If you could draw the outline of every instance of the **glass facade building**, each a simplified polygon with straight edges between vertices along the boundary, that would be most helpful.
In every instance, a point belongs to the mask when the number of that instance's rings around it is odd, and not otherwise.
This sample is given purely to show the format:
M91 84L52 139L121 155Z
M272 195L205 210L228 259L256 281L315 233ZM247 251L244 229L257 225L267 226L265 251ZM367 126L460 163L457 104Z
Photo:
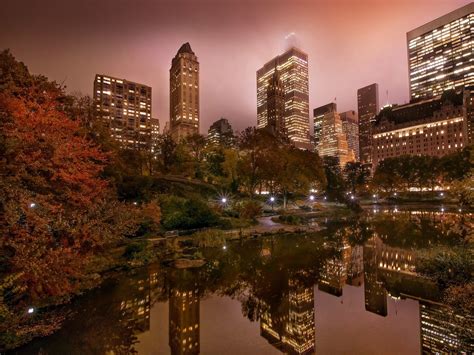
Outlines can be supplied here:
M257 71L257 128L265 128L268 124L268 87L276 69L279 73L279 77L284 89L285 103L284 126L289 139L298 147L304 148L309 146L309 90L308 67L308 55L302 51L293 47L284 53L272 59Z
M474 2L430 22L407 33L407 45L408 55L410 99L426 98L436 96L449 89L459 90L463 87L474 85Z

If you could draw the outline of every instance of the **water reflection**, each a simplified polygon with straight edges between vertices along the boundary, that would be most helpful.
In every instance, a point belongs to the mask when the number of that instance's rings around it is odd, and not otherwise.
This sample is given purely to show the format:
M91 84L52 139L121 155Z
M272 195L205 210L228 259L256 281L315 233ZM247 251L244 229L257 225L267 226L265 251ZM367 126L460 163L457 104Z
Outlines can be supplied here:
M191 270L170 270L170 277L169 306L169 344L172 354L198 354L200 351L200 300L198 278L195 271Z
M452 214L452 221L447 215L395 212L345 223L329 223L327 230L313 235L291 235L265 238L230 244L227 249L208 249L204 254L210 263L198 270L175 270L153 266L109 281L100 289L78 300L71 308L77 313L59 332L48 338L40 339L17 351L18 353L69 354L109 354L150 353L193 354L204 353L208 343L214 342L221 352L244 353L243 348L226 348L231 337L240 337L239 321L230 313L211 319L220 327L237 327L226 337L216 339L210 328L203 305L217 298L229 298L241 307L241 317L248 318L248 323L257 326L250 337L238 340L243 343L258 344L258 353L271 353L277 351L292 354L311 354L319 351L325 343L338 341L351 343L351 339L323 336L323 327L329 323L321 314L322 307L331 307L329 311L340 319L339 330L347 326L347 321L354 322L368 342L391 341L371 338L370 332L364 333L372 318L350 319L338 311L345 301L351 307L360 307L376 319L399 323L405 320L396 318L397 308L391 308L390 304L402 306L405 301L418 302L417 313L419 333L412 335L417 338L419 352L470 353L474 352L472 316L457 312L442 304L436 285L415 273L415 262L419 254L436 245L455 245L462 237L463 230L462 216ZM321 292L338 301L339 305L325 303L316 295ZM362 293L364 304L358 304L353 296ZM354 352L365 352L362 348L354 348ZM378 323L386 326L390 323Z

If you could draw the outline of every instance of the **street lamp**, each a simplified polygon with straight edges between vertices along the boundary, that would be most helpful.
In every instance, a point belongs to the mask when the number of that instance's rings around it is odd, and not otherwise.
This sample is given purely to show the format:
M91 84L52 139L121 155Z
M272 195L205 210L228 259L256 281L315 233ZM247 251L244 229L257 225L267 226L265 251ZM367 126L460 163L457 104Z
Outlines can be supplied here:
M29 307L31 308L28 308L27 313L29 314L33 314L35 310L33 307Z
M271 196L269 200L270 200L271 208L272 206L272 211L274 211L274 207L275 197L273 196Z
M227 203L227 198L223 197L221 200L222 203L225 204Z
M36 203L33 202L29 204L30 209L31 208L35 208L36 207Z
M310 201L314 201L315 198L314 195L310 195L309 198Z

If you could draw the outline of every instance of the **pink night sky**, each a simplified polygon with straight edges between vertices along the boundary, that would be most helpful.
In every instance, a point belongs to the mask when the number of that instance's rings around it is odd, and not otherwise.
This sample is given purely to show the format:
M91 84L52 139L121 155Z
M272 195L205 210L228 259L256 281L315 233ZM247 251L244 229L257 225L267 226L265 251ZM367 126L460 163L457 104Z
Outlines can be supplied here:
M56 0L29 1L19 0L3 0L0 15L0 48L10 48L17 59L25 62L33 73L41 73L67 86L68 91L91 95L94 76L98 73L119 77L149 85L153 87L153 116L158 117L162 128L169 117L169 71L171 60L182 43L189 42L199 59L200 73L201 133L207 132L208 126L222 116L228 118L237 130L256 124L256 70L273 57L283 52L289 44L284 37L294 31L297 46L309 54L310 118L314 108L332 101L337 97L338 111L357 109L356 92L358 88L375 82L379 84L381 105L387 103L387 89L389 103L405 103L408 99L408 81L406 43L406 32L470 2L470 0L357 0L264 0L260 1L214 0L132 0Z

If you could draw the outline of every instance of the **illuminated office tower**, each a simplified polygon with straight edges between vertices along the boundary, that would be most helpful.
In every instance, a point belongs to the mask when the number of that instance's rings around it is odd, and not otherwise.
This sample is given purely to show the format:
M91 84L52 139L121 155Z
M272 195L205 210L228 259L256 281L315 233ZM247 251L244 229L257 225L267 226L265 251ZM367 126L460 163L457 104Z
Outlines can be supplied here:
M272 59L257 71L257 128L264 128L268 125L269 117L268 111L269 107L268 102L268 87L276 70L279 72L280 80L284 88L285 102L285 108L284 125L287 136L294 145L300 148L309 148L309 94L308 71L308 58L307 54L298 49L293 47L284 53Z
M151 114L152 108L152 88L145 85L105 75L96 74L94 82L94 109L95 115L103 120L107 125L110 131L111 137L118 142L124 148L143 150L147 150L151 149L152 122Z
M209 144L218 145L229 147L233 145L235 141L235 139L232 127L228 120L225 118L221 118L214 122L210 127L208 131L207 140Z
M179 141L189 135L199 133L200 114L199 101L199 62L189 43L186 43L181 46L173 60L170 70L170 131L171 135L175 141Z
M373 236L367 241L363 247L364 282L364 287L365 309L370 312L382 316L387 316L387 292L382 281L380 279L378 273L378 267L379 259L381 254L382 242L379 237Z
M172 354L200 354L200 301L199 288L196 279L196 274L192 271L182 269L172 270L169 303L169 344Z
M359 160L364 164L371 164L372 160L372 126L375 122L375 118L379 111L378 84L375 83L362 88L357 91L359 126Z
M359 136L358 117L356 111L351 110L341 113L340 114L342 124L343 132L345 133L349 149L352 150L356 161L359 161Z
M474 85L474 3L471 3L434 20L407 33L407 42L410 96L411 99L426 98L436 96L449 89L461 89L466 86Z
M321 141L322 127L324 116L331 107L332 103L320 107L313 110L313 135L314 139L313 141L315 145L316 151L318 151L318 147Z
M343 130L343 126L341 118L337 111L337 107L335 103L331 103L315 109L317 115L323 114L320 137L318 146L316 148L320 156L323 157L329 156L336 157L339 161L340 166L342 170L348 162L355 161L355 156L353 151L349 148L346 135Z
M474 332L472 328L472 315L466 314L460 314L454 311L451 307L447 307L425 300L420 300L419 304L420 316L421 352L424 354L474 354Z
M267 126L270 132L275 135L285 135L285 91L277 68L273 74L269 81L267 89Z

